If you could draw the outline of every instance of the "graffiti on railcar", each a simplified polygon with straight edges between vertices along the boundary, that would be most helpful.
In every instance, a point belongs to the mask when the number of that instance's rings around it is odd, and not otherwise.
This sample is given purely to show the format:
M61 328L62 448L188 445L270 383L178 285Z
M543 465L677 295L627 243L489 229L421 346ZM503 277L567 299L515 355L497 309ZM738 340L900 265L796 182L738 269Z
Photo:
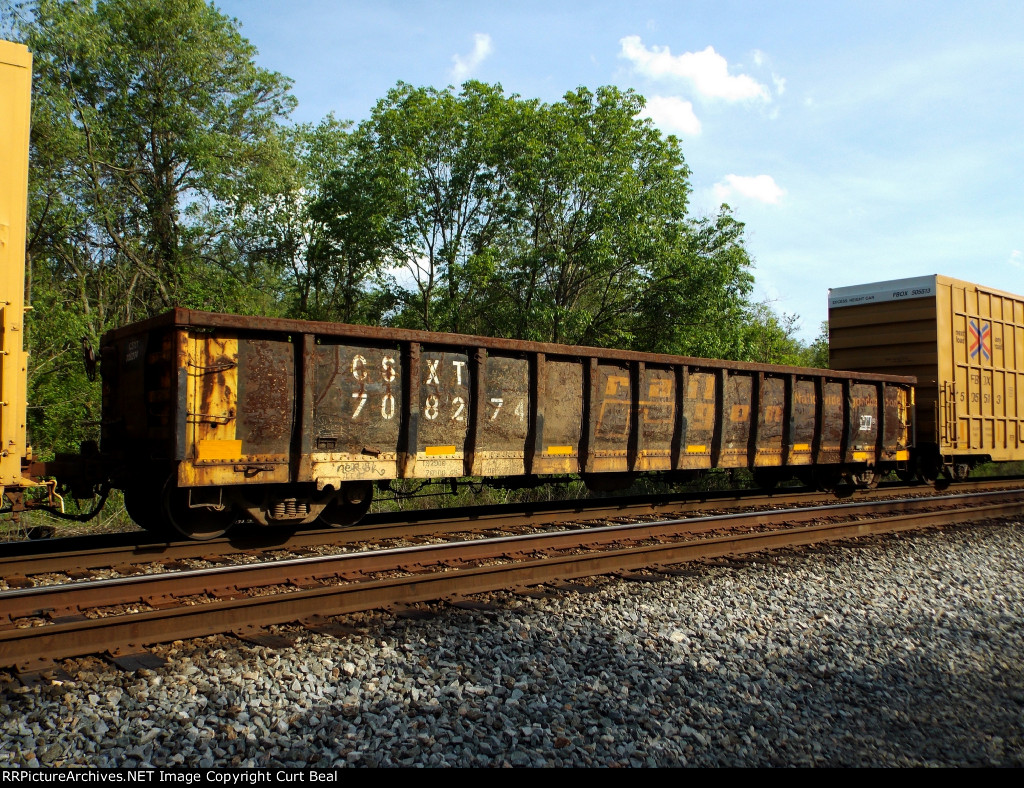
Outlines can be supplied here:
M813 457L812 453L815 441L817 402L818 398L815 381L806 379L797 379L794 384L792 395L792 417L791 421L792 433L791 437L792 445L789 461L792 464L811 464Z
M631 374L627 366L619 365L599 364L597 368L597 389L598 399L596 411L595 437L597 449L608 451L626 450L624 442L628 436L630 427L631 395Z
M669 368L648 368L643 370L640 382L640 400L638 404L639 422L639 448L636 465L637 470L667 470L671 468L672 444L676 415L676 390L675 373Z
M851 412L850 417L855 428L855 436L852 448L857 451L869 452L875 449L879 419L879 411L878 392L876 386L859 384L851 386L850 391Z
M712 372L693 369L689 372L684 401L680 454L680 468L705 468L711 466L711 447L713 442L716 417L716 375Z

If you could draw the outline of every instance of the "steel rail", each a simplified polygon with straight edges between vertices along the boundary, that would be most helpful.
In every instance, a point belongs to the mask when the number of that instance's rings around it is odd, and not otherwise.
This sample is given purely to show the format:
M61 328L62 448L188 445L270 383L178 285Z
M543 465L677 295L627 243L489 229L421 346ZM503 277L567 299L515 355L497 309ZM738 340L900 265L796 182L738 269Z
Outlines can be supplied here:
M737 534L673 543L659 543L582 553L564 553L528 560L514 554L503 563L467 568L429 568L439 562L392 563L390 570L414 573L410 576L366 580L279 593L271 596L239 597L195 605L20 628L0 630L0 665L16 666L20 672L38 670L57 659L111 650L138 651L151 644L218 633L224 633L396 605L456 598L488 591L537 585L553 581L639 569L664 567L695 560L936 525L1001 518L1024 513L1024 501L1016 500L937 512L908 512L886 518L781 529L768 532ZM410 552L426 559L431 546L419 546ZM782 516L793 512L760 512L752 517ZM530 537L511 537L511 542L525 544ZM346 558L371 557L374 553L358 553ZM657 526L646 524L641 529L652 532ZM742 521L738 515L729 517L735 525ZM621 530L628 526L612 526L608 531Z
M782 505L809 500L823 500L833 495L828 492L800 490L746 495L742 492L714 492L676 496L659 496L638 501L617 499L587 499L537 504L402 511L369 515L361 524L339 528L301 530L291 534L276 529L255 527L247 533L203 541L155 541L146 532L135 532L0 544L0 576L6 576L12 568L22 575L101 568L120 562L146 563L271 549L282 550L313 546L351 544L369 540L405 538L455 531L496 529L509 525L521 525L527 517L532 525L576 520L639 516L684 508L692 512L739 505L748 506Z
M301 585L332 577L353 579L405 565L439 565L454 561L483 560L519 552L595 548L620 540L635 541L654 538L673 538L712 530L806 522L834 515L849 517L872 513L879 503L858 502L756 512L743 512L642 523L608 525L554 532L526 534L399 547L340 554L311 556L255 563L182 570L0 591L0 617L10 622L19 618L42 615L57 617L77 615L86 610L117 605L163 603L176 597L203 595L222 596L247 589L272 585ZM990 492L945 496L940 501L945 505L976 500L995 502L1021 500L1016 492ZM936 499L904 499L884 502L888 511L914 512L936 503Z

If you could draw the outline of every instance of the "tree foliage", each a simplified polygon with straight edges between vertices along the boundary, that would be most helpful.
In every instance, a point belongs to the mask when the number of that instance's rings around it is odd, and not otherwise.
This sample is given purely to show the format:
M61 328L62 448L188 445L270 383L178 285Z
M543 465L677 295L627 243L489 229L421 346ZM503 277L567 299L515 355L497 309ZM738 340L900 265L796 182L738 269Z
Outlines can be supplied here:
M373 275L360 283L376 289L377 303L393 307L379 318L408 327L580 344L606 344L672 352L694 352L724 348L728 317L740 320L752 282L740 224L726 211L714 221L688 217L689 173L677 139L663 136L639 115L644 99L635 93L606 86L593 92L580 87L552 105L505 94L499 87L468 81L459 92L399 85L377 104L369 119L356 129L352 155L323 191L314 213L326 219L332 248L358 251Z
M505 97L500 88L469 81L459 94L400 83L377 104L368 120L357 129L356 155L347 171L336 173L318 211L331 217L334 243L360 249L365 257L380 262L380 272L390 271L397 310L395 318L400 323L429 330L466 331L478 320L483 288L488 279L488 258L499 235L509 222L509 171L502 135L509 126L508 117L516 108L516 99Z
M240 183L270 169L277 123L293 106L288 79L254 65L255 49L239 35L233 22L200 0L102 0L92 3L63 0L38 0L20 32L34 55L35 78L33 128L33 253L63 265L64 273L87 281L94 304L108 311L116 302L118 321L132 320L175 304L212 306L204 286L219 275L214 243L223 228L205 220L212 204L234 198Z
M254 310L265 306L263 276L246 279L236 257L223 257L226 226L217 219L217 207L236 199L241 184L272 175L279 122L293 106L288 79L254 65L255 49L238 33L236 23L201 0L41 0L10 9L13 35L28 45L34 56L29 238L31 298L39 303L68 303L78 316L73 334L56 334L36 326L33 340L32 395L36 398L48 358L65 358L85 337L94 345L104 330L177 305L211 309ZM37 424L36 443L52 444Z
M637 297L653 279L657 267L673 257L679 235L684 232L690 175L675 138L664 139L648 122L637 119L644 102L637 94L604 87L594 93L581 88L554 105L533 107L529 124L520 130L529 142L518 149L511 162L520 212L518 230L503 276L504 296L514 308L511 333L522 337L572 343L631 344L635 339Z
M255 65L256 49L240 34L237 23L202 0L0 0L6 35L26 43L34 55L28 263L30 314L30 423L41 454L72 448L98 416L99 385L87 378L79 358L83 341L95 348L103 331L175 307L387 325L693 355L787 363L823 363L821 340L807 348L794 339L796 319L751 302L753 262L746 248L743 225L725 205L713 217L690 214L690 173L679 142L640 117L645 99L631 90L577 88L551 104L507 94L501 86L472 81L446 90L398 83L357 127L328 115L320 123L287 125L294 101L288 78Z

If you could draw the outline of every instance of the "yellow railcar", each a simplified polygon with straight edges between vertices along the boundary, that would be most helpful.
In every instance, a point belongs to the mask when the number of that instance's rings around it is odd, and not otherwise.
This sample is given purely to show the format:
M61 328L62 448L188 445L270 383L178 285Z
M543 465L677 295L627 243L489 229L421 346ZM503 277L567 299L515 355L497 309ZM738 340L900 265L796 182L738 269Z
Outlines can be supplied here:
M30 450L26 442L26 425L27 355L24 348L25 278L25 249L32 56L25 46L0 40L0 319L0 492L12 500L19 497L23 488L36 483L27 477L23 466L30 460Z
M928 479L943 471L954 478L965 477L973 465L988 461L1004 462L1024 459L1024 297L940 275L926 276L832 289L829 295L830 366L836 369L917 376L916 413L917 450L921 471Z

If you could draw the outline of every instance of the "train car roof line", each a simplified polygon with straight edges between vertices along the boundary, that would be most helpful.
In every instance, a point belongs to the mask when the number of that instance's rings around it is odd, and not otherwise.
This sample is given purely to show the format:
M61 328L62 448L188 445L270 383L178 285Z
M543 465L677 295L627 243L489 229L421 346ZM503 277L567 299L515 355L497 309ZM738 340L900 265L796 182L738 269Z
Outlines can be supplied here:
M108 332L102 339L104 345L125 337L145 333L155 328L172 326L188 328L231 329L243 331L313 334L324 337L333 336L362 341L394 343L413 342L436 347L448 346L481 348L500 353L544 354L552 357L582 357L624 362L636 361L654 365L681 365L704 368L763 372L767 374L808 376L912 384L916 383L915 377L852 372L817 368L799 367L662 354L574 345L566 345L511 339L351 324L213 313L181 308L174 308L158 316Z

